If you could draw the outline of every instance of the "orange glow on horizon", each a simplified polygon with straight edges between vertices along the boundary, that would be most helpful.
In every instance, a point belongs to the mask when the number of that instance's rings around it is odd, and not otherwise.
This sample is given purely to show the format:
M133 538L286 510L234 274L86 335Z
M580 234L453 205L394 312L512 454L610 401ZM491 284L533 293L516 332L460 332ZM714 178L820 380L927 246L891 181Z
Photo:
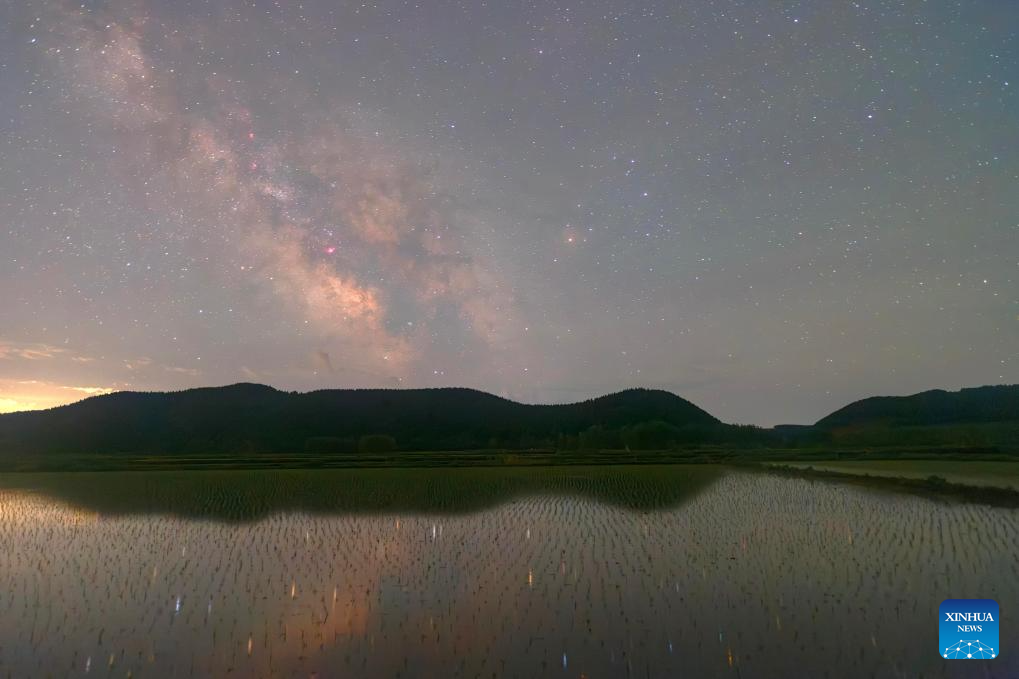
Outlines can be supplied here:
M111 393L115 389L106 387L74 386L57 384L35 380L0 380L0 414L36 410L48 409L76 402L95 395Z

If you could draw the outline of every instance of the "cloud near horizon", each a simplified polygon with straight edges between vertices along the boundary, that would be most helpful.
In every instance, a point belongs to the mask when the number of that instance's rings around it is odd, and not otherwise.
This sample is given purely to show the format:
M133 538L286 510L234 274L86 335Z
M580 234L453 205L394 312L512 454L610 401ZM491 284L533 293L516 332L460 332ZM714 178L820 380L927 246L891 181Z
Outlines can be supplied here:
M93 396L111 393L118 389L110 387L65 385L39 380L12 380L0 378L0 414L29 410L35 410L52 408Z

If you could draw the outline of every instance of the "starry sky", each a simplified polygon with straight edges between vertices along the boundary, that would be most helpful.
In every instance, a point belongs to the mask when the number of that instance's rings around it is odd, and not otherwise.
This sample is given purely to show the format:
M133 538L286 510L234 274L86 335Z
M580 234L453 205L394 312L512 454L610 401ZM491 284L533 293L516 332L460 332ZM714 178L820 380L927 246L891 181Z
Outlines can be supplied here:
M0 411L46 407L117 389L153 390L254 381L285 388L470 386L531 403L574 401L634 386L660 387L684 396L726 421L763 424L810 422L861 396L1019 381L1019 4L1013 0L783 0L381 2L222 0L1 0L0 5Z

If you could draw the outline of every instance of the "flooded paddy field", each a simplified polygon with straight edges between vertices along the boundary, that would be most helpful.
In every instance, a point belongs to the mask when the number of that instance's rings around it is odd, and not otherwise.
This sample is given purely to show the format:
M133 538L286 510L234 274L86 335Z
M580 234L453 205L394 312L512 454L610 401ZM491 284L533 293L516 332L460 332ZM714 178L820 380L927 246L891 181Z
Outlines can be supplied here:
M925 479L932 475L938 476L949 482L977 486L1019 489L1019 464L1013 461L968 461L964 463L954 460L848 460L850 461L791 462L776 463L795 468L811 468L822 471L832 471L850 474L919 479Z
M1019 510L984 505L949 502L846 485L705 466L495 469L258 471L0 475L0 677L184 677L188 676L287 677L1006 677L1019 675ZM938 606L945 598L993 598L1001 605L1001 656L993 660L945 661L938 654Z

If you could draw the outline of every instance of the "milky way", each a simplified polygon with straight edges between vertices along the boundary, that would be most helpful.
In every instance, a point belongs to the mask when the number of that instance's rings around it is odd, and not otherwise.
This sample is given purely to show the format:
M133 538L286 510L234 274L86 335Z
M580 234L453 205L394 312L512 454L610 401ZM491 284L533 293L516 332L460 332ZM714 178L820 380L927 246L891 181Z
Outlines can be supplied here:
M671 389L730 422L808 422L859 396L1019 381L1019 5L1007 1L789 2L389 3L93 0L85 3L5 2L0 13L0 411L44 407L115 389L164 389L257 380L280 388L470 386L526 401L572 401L637 385Z

